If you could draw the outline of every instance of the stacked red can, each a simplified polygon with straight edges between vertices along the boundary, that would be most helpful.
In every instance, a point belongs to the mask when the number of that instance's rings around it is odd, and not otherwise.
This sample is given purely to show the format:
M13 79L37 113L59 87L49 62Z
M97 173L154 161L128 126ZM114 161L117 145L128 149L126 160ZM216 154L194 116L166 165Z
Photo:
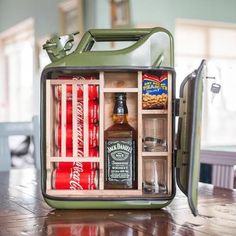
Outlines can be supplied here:
M62 123L62 115L64 115L65 125L65 154L67 158L74 156L73 149L73 127L73 123L76 119L77 135L77 150L76 157L84 157L84 106L88 106L88 137L89 157L99 157L99 152L98 148L99 142L99 128L98 124L99 120L99 89L98 85L88 85L88 104L84 104L84 89L83 85L77 85L76 88L77 98L76 107L76 111L73 111L73 87L71 84L66 86L66 110L62 111L62 85L55 86L55 95L58 101L58 107L56 115L57 124L55 130L55 141L58 151L58 156L62 156L62 131L61 127ZM54 189L98 189L98 168L99 170L98 162L61 162L56 164L56 168L53 173L52 178L52 185ZM93 79L93 77L83 78L84 79ZM66 115L62 113L66 111ZM68 80L70 78L64 77Z
M98 187L98 171L95 163L91 162L68 162L62 164L63 163L58 163L59 167L54 170L52 177L52 188L57 189L83 190L90 190L97 189Z

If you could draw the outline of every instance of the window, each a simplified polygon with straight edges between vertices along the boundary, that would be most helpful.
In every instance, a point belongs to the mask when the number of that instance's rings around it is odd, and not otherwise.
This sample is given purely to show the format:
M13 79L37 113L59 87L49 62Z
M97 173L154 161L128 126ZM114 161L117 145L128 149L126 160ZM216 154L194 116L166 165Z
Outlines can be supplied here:
M176 26L175 40L176 50L176 59L177 85L179 85L185 76L193 70L197 68L203 58L207 60L208 64L208 76L216 76L216 81L208 79L209 80L204 81L203 114L202 137L202 147L217 147L221 146L236 147L236 102L236 26L234 25L205 23L190 21L182 21L178 20ZM211 84L215 82L220 83L222 87L220 93L214 96L214 100L212 94L210 91Z
M67 0L60 3L59 7L60 21L60 32L62 35L67 34L75 33L76 32L80 32L79 38L82 34L83 35L84 28L83 15L83 1L81 0Z
M33 111L33 73L34 69L33 56L34 41L33 22L32 20L28 20L12 28L6 32L0 34L0 78L0 121L24 121L32 119Z

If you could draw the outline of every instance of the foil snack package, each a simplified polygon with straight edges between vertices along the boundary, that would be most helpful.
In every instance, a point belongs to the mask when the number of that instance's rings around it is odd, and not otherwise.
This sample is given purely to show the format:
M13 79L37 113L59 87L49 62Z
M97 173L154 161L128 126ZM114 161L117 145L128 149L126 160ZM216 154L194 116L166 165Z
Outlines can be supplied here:
M165 109L167 108L168 88L168 75L169 74L165 73L159 76L157 75L147 74L143 74L142 81L142 103L143 109Z

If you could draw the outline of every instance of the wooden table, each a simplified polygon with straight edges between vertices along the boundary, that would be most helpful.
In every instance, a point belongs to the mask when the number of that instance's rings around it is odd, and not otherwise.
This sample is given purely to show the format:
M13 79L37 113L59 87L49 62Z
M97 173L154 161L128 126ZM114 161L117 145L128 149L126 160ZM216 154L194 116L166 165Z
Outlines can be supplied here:
M26 170L13 170L9 172L0 172L0 236L29 235L60 235L64 236L71 235L95 235L157 235L218 235L222 236L229 235L236 235L236 191L215 188L211 185L204 184L200 184L199 199L199 217L193 217L188 207L187 201L183 194L178 192L174 200L169 206L162 210L91 210L87 211L83 210L55 210L49 207L44 201L41 195L40 188L40 174L31 169Z

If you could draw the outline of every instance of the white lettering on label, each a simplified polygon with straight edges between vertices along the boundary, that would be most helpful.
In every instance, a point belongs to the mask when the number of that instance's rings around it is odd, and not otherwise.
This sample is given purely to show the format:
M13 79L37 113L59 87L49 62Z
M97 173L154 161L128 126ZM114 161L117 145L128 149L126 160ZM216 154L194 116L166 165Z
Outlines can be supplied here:
M83 167L82 162L73 162L73 167L71 168L70 179L70 189L73 190L82 190L83 188L80 184L80 173L83 172Z
M77 136L79 143L83 143L83 102L79 101L77 103L77 120L78 118L77 122L78 120L77 131Z
M132 153L132 149L131 146L120 143L117 143L109 147L108 148L108 153L110 153L116 150L124 150L130 153Z

